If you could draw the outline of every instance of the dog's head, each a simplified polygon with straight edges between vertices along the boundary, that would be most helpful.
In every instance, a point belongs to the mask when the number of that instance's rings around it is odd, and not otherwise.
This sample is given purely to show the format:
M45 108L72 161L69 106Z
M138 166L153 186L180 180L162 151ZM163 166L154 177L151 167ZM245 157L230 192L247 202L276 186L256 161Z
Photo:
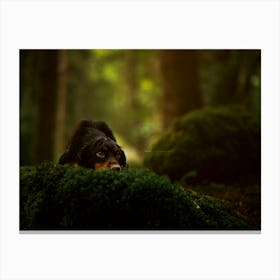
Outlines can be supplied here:
M126 165L126 158L124 153L120 146L117 143L112 131L105 122L101 121L82 120L75 129L68 143L66 150L60 158L59 161L60 164L70 164L74 166L80 166L93 169L114 169L118 170Z
M90 141L85 143L78 153L77 158L78 159L77 164L84 167L96 169L112 169L119 170L126 165L126 158L124 153L120 146L113 140L108 137L104 136L100 136L92 139Z

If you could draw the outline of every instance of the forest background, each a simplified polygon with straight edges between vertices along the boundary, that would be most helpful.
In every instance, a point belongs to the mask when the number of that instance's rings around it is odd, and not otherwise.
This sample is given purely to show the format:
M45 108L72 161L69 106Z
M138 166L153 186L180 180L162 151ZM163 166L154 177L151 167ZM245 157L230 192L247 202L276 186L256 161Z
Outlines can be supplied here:
M82 119L104 120L111 127L118 141L123 148L131 165L140 166L146 153L150 151L151 147L176 118L194 110L207 107L236 104L242 105L248 112L260 118L261 114L261 50L20 50L20 165L32 165L47 160L57 161L64 150L69 136L75 125Z

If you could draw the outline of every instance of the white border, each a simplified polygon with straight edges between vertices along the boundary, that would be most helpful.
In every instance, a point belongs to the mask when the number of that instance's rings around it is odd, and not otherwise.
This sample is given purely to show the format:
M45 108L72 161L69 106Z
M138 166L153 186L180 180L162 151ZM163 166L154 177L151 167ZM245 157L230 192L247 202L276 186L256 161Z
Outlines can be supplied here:
M116 1L6 1L1 1L1 58L1 100L1 147L0 240L0 279L181 279L280 279L279 259L279 196L279 58L279 1L249 1ZM18 228L18 209L19 101L19 52L20 48L139 48L203 48L254 48L262 50L262 228L261 234L127 234L20 234Z

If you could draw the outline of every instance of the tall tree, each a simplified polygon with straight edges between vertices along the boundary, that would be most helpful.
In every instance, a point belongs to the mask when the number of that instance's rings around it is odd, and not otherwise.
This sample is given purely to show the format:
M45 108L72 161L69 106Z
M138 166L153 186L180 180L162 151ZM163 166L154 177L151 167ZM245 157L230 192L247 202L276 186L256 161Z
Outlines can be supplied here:
M163 99L163 118L164 126L168 126L173 119L201 106L201 98L198 80L197 57L197 52L193 50L163 50L160 57L163 87L164 94Z
M55 149L54 153L55 157L59 155L64 150L65 142L65 125L66 107L67 103L68 81L68 50L58 50L58 63L57 92L57 98L56 115L55 138Z
M34 160L35 150L35 132L37 112L38 97L39 87L39 72L41 60L40 52L29 50L20 50L20 165L29 165L33 164Z
M35 156L35 162L41 162L45 160L53 160L54 156L54 137L56 114L57 95L58 81L57 69L58 69L58 50L44 50L40 51L42 60L40 75L40 85L38 110L37 119L36 139Z
M125 78L127 89L128 105L130 109L129 118L129 125L134 128L130 136L132 137L131 142L134 142L135 146L140 149L143 143L139 132L141 124L141 119L140 114L141 106L139 98L139 83L137 75L138 57L138 52L133 50L126 51L125 62Z
M203 91L205 103L209 105L232 104L246 104L250 106L254 98L259 99L259 92L260 88L253 82L258 82L260 79L260 50L203 50L199 52L201 72L201 83Z

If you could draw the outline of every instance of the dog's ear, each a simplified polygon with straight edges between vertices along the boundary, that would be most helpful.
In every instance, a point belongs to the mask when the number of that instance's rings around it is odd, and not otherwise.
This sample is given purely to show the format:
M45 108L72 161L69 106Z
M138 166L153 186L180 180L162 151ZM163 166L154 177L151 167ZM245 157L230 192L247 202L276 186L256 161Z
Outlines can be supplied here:
M84 139L87 133L89 127L92 127L91 123L92 121L85 120L81 120L76 126L73 131L71 136L68 141L66 148L66 151L62 155L59 160L59 164L64 164L74 162L75 162L79 159L77 157L81 147L84 143Z
M63 153L59 159L59 162L58 163L63 165L64 164L69 163L68 154L66 151L65 153Z
M120 150L121 156L119 162L119 164L122 166L120 167L125 167L126 165L126 158L125 154L121 148Z

